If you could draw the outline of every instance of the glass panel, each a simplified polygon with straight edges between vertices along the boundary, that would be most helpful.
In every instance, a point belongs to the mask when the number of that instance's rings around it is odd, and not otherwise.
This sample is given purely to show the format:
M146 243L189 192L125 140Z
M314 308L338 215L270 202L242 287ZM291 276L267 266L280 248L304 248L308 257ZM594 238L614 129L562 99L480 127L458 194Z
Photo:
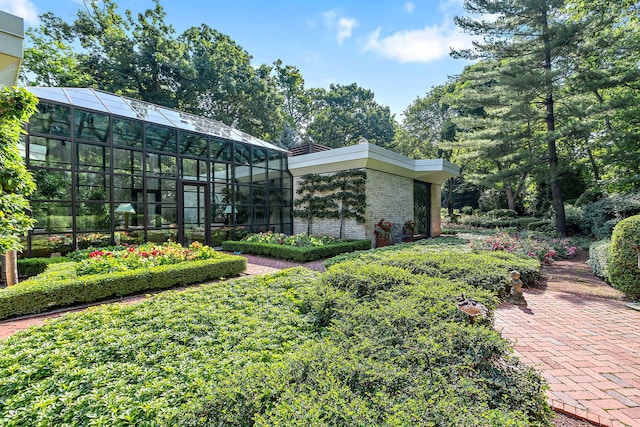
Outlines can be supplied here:
M247 165L241 165L237 164L235 165L234 174L235 180L238 182L245 183L247 184L251 182L251 166Z
M67 169L71 169L71 145L70 141L32 136L29 139L29 160L31 166L44 166L52 168Z
M208 153L208 149L207 138L201 135L182 132L180 136L179 152L186 155L190 155L202 158L207 158Z
M250 187L248 186L242 186L238 185L240 186L236 186L236 190L235 199L236 204L245 204L249 203L250 197Z
M270 180L280 179L281 177L281 171L279 170L275 170L269 169L267 172L267 179Z
M104 114L100 114L92 112L80 110L76 110L74 114L75 118L75 132L76 138L97 141L104 143L108 142L109 134L109 116Z
M208 181L207 164L207 160L200 160L184 158L181 160L182 166L181 168L182 178L188 180L193 180Z
M114 200L117 202L123 201L130 202L138 199L139 195L143 195L143 178L129 175L125 176L119 175L114 175Z
M108 230L110 227L110 205L107 203L99 203L85 202L77 204L77 208L76 227L78 231Z
M29 125L29 129L30 133L40 133L71 137L71 114L70 107L50 104L42 102L38 106L38 111L30 118Z
M144 225L144 203L141 201L137 202L133 200L130 202L119 203L115 205L114 218L114 225L116 230L124 230L141 229Z
M83 233L77 235L77 245L79 249L85 249L91 247L103 247L111 245L111 238L110 233L106 232L91 232L89 233Z
M106 201L110 200L110 176L107 174L85 173L76 173L76 196L77 200L85 200Z
M177 220L177 209L175 205L147 204L147 226L153 228L176 228Z
M33 218L37 221L34 227L34 232L72 232L72 220L71 203L67 202L37 202L33 201L31 204Z
M32 255L36 257L47 257L54 253L58 253L61 255L71 252L73 241L71 233L63 233L65 234L43 235L32 235L31 240L31 245Z
M237 142L234 146L234 158L233 160L236 164L250 166L251 156L249 146Z
M430 234L430 188L429 184L422 182L414 181L414 219L416 223L416 227L415 232L418 234Z
M210 145L210 158L223 161L232 161L232 153L231 155L232 146L231 142L223 140L216 138L211 138Z
M280 170L283 169L282 160L282 153L276 151L270 150L269 151L269 160L268 167L271 169L276 169Z
M206 230L208 226L206 214L206 201L207 197L205 185L185 185L183 187L183 201L184 205L183 210L184 238L184 243L189 244L195 241L206 243Z
M142 131L143 127L141 122L117 118L114 118L113 133L113 141L115 145L120 145L134 147L143 147L143 142Z
M166 228L168 229L154 230L147 230L147 242L160 243L170 241L177 242L177 228Z
M138 151L114 148L113 155L113 163L114 172L119 173L125 173L142 175L143 169L143 153Z
M255 205L253 206L254 214L254 218L253 220L256 225L264 224L268 224L269 220L267 212L267 206L263 205ZM266 226L264 230L256 230L259 231L267 231Z
M263 182L267 180L267 169L259 167L254 166L252 169L252 182Z
M171 179L147 178L147 202L176 202L176 181Z
M151 125L147 125L146 130L146 145L148 150L162 151L172 153L176 152L176 130L160 126Z
M267 154L265 149L257 147L252 147L252 163L255 167L256 166L266 167L266 164Z
M78 143L77 146L77 166L79 170L96 171L108 171L110 160L110 151L108 147L104 146L100 146Z
M173 156L168 156L150 153L147 153L146 166L148 174L153 175L176 176L176 163L177 159Z
M62 200L71 200L71 189L72 185L71 178L71 173L67 171L63 171L40 169L36 169L32 171L37 186L36 190L31 197L35 199Z
M230 164L220 163L212 163L212 180L218 182L225 182L225 183L230 181L232 175L231 170L232 166Z

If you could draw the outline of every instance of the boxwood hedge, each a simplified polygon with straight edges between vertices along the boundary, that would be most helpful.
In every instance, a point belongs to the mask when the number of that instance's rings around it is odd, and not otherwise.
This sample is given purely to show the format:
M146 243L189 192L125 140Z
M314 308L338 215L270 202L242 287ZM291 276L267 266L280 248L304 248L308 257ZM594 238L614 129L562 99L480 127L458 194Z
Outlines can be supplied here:
M258 242L236 241L224 241L222 245L225 251L236 252L249 253L300 262L306 262L335 256L342 253L360 250L370 249L372 243L368 240L354 240L350 241L344 241L317 246L298 247L294 246Z
M45 271L47 267L51 264L55 264L70 261L66 258L62 257L44 258L38 258L25 258L17 260L18 273L20 277L29 277L36 276L41 273Z
M105 274L88 275L76 277L71 263L66 263L51 265L50 269L40 275L8 288L0 290L0 319L18 315L36 313L57 307L67 306L75 304L96 302L106 298L128 295L150 290L168 289L175 286L197 283L219 278L236 276L246 269L246 258L221 254L220 258L185 262L177 264Z

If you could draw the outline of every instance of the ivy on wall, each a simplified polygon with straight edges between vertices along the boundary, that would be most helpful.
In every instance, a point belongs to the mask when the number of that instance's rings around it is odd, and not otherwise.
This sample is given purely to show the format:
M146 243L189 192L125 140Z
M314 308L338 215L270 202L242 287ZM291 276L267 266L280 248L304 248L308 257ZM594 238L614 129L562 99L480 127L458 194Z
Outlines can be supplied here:
M365 189L367 176L365 170L345 170L330 175L310 174L302 176L296 192L298 196L294 204L294 216L307 219L307 234L312 234L312 224L314 218L323 219L340 219L340 238L342 238L345 219L351 218L360 223L365 222L366 202Z

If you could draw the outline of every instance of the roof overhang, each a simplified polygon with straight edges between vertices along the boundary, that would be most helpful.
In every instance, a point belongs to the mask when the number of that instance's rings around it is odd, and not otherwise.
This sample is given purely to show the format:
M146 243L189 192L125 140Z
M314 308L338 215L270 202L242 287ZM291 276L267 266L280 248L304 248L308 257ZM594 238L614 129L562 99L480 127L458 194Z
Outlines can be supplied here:
M23 56L24 25L22 18L0 11L0 85L12 86L16 85Z
M443 159L417 160L412 159L370 143L366 143L325 151L288 158L289 171L294 177L309 174L318 174L335 172L352 169L371 169L430 183L441 184L448 179L459 175L459 167Z

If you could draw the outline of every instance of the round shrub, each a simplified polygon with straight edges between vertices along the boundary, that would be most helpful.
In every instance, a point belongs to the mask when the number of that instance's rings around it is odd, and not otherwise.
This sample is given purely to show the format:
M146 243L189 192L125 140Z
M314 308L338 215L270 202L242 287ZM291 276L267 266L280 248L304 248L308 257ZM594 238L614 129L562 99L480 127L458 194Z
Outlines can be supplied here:
M357 297L372 297L377 291L384 290L388 290L393 287L416 282L416 278L408 271L404 269L392 266L375 264L368 264L356 260L337 264L329 268L325 273L322 278L323 283L337 288L354 292Z
M625 219L619 222L615 227L613 231L611 243L609 265L609 276L612 286L621 291L628 297L632 299L640 299L640 268L638 265L638 254L632 245L640 245L640 215L636 215Z
M589 258L588 263L592 269L594 275L604 280L608 283L610 283L608 268L609 268L609 263L611 240L609 239L604 239L591 243L589 250Z

